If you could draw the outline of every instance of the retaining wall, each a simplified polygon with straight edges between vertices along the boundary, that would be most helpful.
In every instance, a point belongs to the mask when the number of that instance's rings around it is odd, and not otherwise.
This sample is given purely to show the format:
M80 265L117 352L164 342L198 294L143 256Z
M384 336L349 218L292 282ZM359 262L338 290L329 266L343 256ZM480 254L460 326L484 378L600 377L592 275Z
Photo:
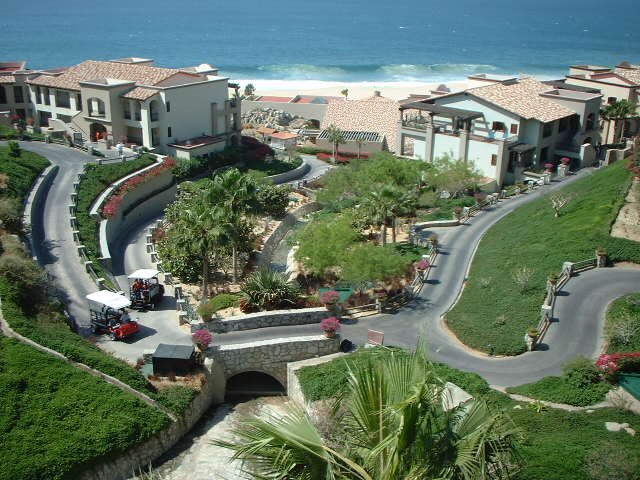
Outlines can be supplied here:
M292 170L278 174L265 177L269 180L275 184L280 184L288 182L294 180L298 179L305 175L311 170L311 166L303 159L303 163L298 167Z
M141 469L145 471L149 465L176 444L185 434L189 432L204 413L212 404L224 401L225 378L222 366L209 359L205 364L207 375L207 382L184 413L178 420L154 435L149 439L124 453L107 460L82 473L77 480L122 480L130 478Z
M50 165L38 176L31 188L24 205L23 224L26 228L29 246L33 259L37 261L37 256L31 231L34 212L43 212L46 195L51 185L59 170L59 165Z
M289 230L293 227L298 220L308 214L321 209L321 205L315 202L310 202L301 206L297 209L287 214L265 242L262 250L258 258L258 268L267 268L275 250Z
M318 323L329 314L325 307L314 308L260 312L253 313L221 319L215 319L209 322L190 325L192 333L203 328L215 333L224 333L232 331L246 330L277 326L296 325Z

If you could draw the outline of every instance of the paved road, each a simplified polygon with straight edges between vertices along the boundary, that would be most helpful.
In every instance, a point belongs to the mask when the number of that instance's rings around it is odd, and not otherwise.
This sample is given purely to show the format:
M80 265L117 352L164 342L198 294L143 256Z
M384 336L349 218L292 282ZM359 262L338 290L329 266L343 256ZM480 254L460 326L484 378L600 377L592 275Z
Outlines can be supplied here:
M427 339L432 357L458 368L479 373L493 384L507 386L533 381L547 375L560 373L563 363L577 355L594 356L601 345L601 324L606 304L615 297L640 289L640 269L607 269L586 272L571 280L565 288L565 295L558 297L556 309L557 323L552 326L545 339L549 350L527 353L515 358L491 358L470 353L443 329L440 318L454 302L462 285L475 248L484 233L500 219L518 207L578 178L591 174L592 170L584 170L573 177L515 199L504 201L471 219L467 225L449 229L440 235L441 252L428 282L416 302L396 315L380 315L358 319L343 326L342 336L361 344L366 340L366 333L369 328L385 331L385 343L414 347L419 334ZM76 174L91 157L78 151L55 145L27 143L22 147L44 155L61 167L49 191L44 211L35 213L33 229L38 256L47 270L57 281L66 295L71 316L82 326L88 323L84 295L95 288L79 262L68 223L66 209ZM128 343L104 341L104 347L125 358L133 360L139 356L144 348L153 348L162 342L190 344L188 331L177 326L171 290L158 311L139 314L144 334ZM116 257L121 251L120 265L121 273L151 266L144 244L146 227L155 219L149 218L131 230L129 235L113 253ZM288 337L317 332L317 325L304 325L235 332L215 336L218 344L237 343L277 337ZM316 168L326 168L326 164L318 164ZM308 177L315 175L313 168Z
M78 150L54 144L46 144L38 142L20 142L22 148L44 156L60 167L48 191L44 210L33 212L32 223L32 231L35 253L39 261L60 287L60 292L67 304L67 308L72 319L82 328L88 327L88 313L85 295L97 289L80 262L77 252L69 222L68 206L70 202L70 194L73 190L73 184L84 164L95 158Z

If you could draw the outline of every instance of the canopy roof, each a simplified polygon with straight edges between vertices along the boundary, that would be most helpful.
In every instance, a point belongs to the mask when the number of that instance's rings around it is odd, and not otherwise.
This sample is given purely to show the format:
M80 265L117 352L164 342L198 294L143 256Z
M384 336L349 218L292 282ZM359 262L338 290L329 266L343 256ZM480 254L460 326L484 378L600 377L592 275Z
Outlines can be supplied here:
M131 304L130 300L123 295L107 290L100 290L100 291L89 294L86 297L88 300L111 308L117 310L123 308L129 307Z
M422 111L426 111L434 115L450 118L454 118L455 117L464 120L472 120L484 116L481 112L466 110L422 102L413 102L409 103L406 103L400 106L400 110L404 110L413 109Z
M159 271L154 269L139 269L130 274L127 278L130 279L138 279L147 280L157 276L159 273Z

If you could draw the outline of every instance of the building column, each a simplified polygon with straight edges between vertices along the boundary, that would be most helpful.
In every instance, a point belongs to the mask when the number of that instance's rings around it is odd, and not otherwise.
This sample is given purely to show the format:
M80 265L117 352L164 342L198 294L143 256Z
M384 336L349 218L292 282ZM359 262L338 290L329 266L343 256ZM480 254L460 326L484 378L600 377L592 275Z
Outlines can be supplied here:
M497 156L496 171L496 183L499 191L501 190L504 182L504 176L506 172L509 160L509 154L508 149L505 149L506 142L502 139L498 144ZM514 169L514 176L515 174L515 167ZM507 162L507 165L504 163Z
M149 105L142 105L141 112L142 138L143 146L149 148L153 148L151 134L150 122L149 113Z
M435 138L434 128L431 118L426 127L425 137L425 141L424 145L425 145L423 157L425 162L432 163L433 161L433 145Z
M131 99L129 99L129 104L130 118L131 120L135 120L135 101Z
M212 103L210 104L211 114L211 135L214 136L217 134L218 128L218 118L217 103Z
M459 160L467 162L468 158L469 131L465 129L459 131Z

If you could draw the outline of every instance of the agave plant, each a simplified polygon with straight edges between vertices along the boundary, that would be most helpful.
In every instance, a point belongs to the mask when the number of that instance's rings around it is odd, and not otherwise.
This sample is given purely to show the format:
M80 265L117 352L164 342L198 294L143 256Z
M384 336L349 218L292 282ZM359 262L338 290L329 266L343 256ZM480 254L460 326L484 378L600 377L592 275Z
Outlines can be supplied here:
M515 442L520 433L507 415L491 408L484 401L472 399L455 405L444 381L437 378L422 349L411 355L394 354L383 362L370 361L350 367L348 392L336 401L336 412L343 411L335 420L334 435L339 443L332 444L322 436L304 411L293 408L288 415L246 418L232 432L233 441L215 441L214 444L234 450L234 459L242 459L246 471L255 479L292 480L481 480L508 478L517 469L518 459Z
M251 274L244 284L241 290L241 307L245 310L270 310L290 307L295 305L300 295L300 289L299 284L289 281L285 274L269 269L261 269Z

